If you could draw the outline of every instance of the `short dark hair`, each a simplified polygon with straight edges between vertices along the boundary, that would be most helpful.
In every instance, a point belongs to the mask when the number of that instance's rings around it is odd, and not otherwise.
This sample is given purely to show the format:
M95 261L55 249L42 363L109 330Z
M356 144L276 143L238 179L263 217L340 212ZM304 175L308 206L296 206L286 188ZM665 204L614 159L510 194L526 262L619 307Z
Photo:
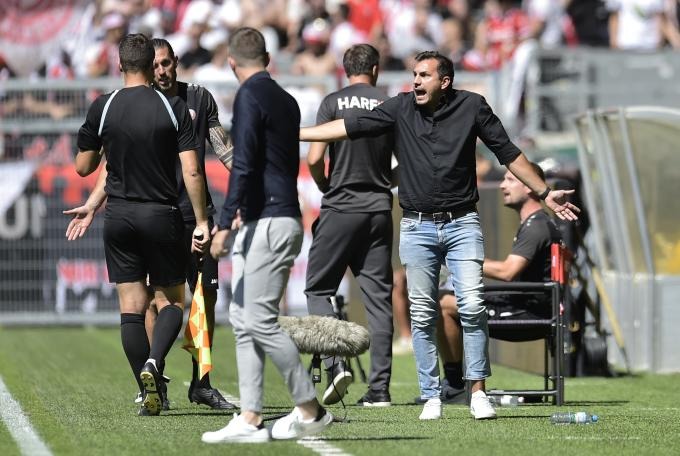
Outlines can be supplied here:
M229 54L239 65L258 64L265 66L269 63L264 37L258 30L250 27L243 27L238 29L230 35L228 42Z
M438 63L437 68L437 72L441 80L444 76L449 76L451 80L451 83L453 83L454 75L454 69L453 62L447 57L443 55L436 51L425 51L418 53L415 57L415 61L420 62L424 60L433 59L437 60Z
M373 73L373 68L379 64L379 53L376 48L368 44L356 44L347 49L343 57L343 64L345 72L348 77L359 75L367 75L371 76Z
M120 64L123 72L128 72L135 73L148 71L152 69L155 53L154 49L149 38L142 34L128 34L122 40L119 46L119 52Z
M154 38L151 40L154 50L166 48L171 58L175 58L175 54L173 49L171 45L166 39L162 38Z

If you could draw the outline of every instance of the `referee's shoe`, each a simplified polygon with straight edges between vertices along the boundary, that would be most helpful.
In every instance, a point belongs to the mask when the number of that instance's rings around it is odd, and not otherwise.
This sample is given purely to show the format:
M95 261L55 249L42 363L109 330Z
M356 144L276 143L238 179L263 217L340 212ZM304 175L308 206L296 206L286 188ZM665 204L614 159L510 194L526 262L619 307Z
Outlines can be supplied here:
M141 370L140 376L144 389L144 396L142 406L144 410L140 410L140 415L150 415L152 416L159 415L163 405L163 393L164 381L162 377L158 372L156 367L152 362L148 361Z

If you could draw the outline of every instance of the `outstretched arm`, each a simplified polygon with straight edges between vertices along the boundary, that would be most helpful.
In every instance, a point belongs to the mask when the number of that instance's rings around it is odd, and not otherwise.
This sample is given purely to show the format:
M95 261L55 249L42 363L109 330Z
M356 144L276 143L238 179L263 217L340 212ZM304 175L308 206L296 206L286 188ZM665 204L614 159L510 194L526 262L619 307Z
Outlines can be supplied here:
M63 211L63 214L70 215L74 215L66 230L66 236L67 240L72 241L84 236L92 221L97 210L106 199L105 186L106 178L108 174L105 162L100 171L94 188L84 205Z
M344 119L338 119L319 125L311 127L304 127L300 129L300 141L315 142L330 142L342 140L348 138Z
M525 155L522 153L511 162L507 163L507 169L534 192L539 195L543 195L549 187L532 168ZM574 190L554 190L550 189L548 194L544 198L546 204L560 219L565 220L573 221L578 219L579 208L568 201L568 195L574 193Z

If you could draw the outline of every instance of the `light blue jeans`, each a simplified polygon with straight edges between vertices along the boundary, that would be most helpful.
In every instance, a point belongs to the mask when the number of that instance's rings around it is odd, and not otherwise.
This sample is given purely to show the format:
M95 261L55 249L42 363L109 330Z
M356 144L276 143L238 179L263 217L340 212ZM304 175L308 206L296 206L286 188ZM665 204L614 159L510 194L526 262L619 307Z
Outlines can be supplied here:
M423 399L439 397L441 388L440 384L436 329L436 325L439 314L438 289L441 265L445 264L451 273L462 327L466 370L465 378L469 380L482 380L491 375L488 354L488 335L487 316L482 297L482 268L484 256L483 237L477 212L472 211L448 222L437 222L404 218L400 221L400 258L406 272L409 299L413 345L421 395Z

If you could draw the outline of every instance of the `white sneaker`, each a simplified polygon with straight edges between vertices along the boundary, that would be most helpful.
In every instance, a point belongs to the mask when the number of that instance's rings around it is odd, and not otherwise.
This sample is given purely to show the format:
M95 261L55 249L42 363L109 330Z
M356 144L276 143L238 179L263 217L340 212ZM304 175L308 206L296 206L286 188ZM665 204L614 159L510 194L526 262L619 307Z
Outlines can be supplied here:
M264 426L260 427L254 426L245 422L241 416L235 413L233 419L222 429L212 432L206 432L202 434L201 440L206 443L221 443L225 442L248 443L263 443L270 440L269 431Z
M311 435L317 434L321 432L332 423L333 417L329 412L321 408L323 414L316 419L307 421L303 420L301 413L296 406L291 413L280 419L275 422L271 430L272 439L296 439Z
M419 417L420 420L436 420L441 418L442 414L442 406L440 398L431 398L426 401L424 405L423 409Z
M496 412L484 391L479 390L472 393L470 403L470 412L476 420L489 419L497 419Z

